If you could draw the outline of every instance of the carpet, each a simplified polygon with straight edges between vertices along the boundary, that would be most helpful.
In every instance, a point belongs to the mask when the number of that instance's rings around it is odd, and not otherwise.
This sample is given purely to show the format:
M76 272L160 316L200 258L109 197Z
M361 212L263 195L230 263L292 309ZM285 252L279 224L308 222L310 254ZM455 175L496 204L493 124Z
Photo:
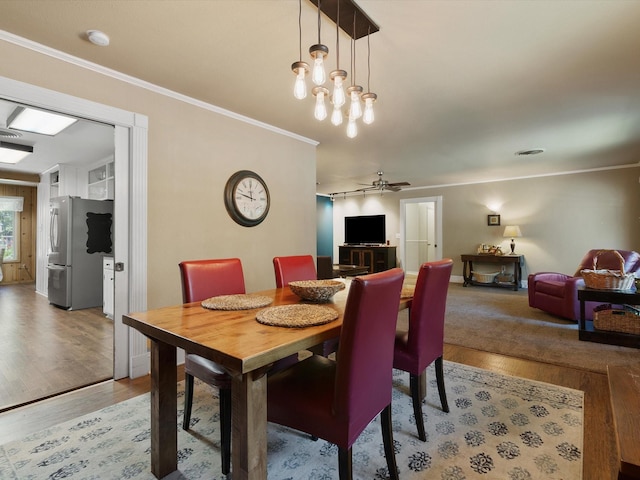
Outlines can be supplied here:
M428 392L424 410L427 442L421 442L417 436L408 389L408 374L395 370L392 415L396 458L402 480L433 478L448 480L496 479L523 480L581 479L583 442L583 392L508 376L445 361L445 382L451 413L441 412L433 368L428 369ZM0 447L0 479L153 479L150 469L149 395L147 394L61 424ZM308 435L280 426L268 424L268 477L273 480L337 480L337 447L322 440L313 442ZM223 479L220 469L218 407L217 392L199 381L196 385L191 432L178 429L179 470L172 479ZM376 418L353 446L353 478L381 480L388 478L380 431L380 421ZM181 383L178 404L181 409L183 394ZM181 422L181 410L176 423Z
M633 348L582 341L578 339L578 322L564 320L528 306L527 290L514 291L505 289L474 286L464 287L460 284L450 283L447 304L445 330L445 343L471 348L479 350L568 367L583 369L605 374L607 365L620 365L637 364L640 351Z

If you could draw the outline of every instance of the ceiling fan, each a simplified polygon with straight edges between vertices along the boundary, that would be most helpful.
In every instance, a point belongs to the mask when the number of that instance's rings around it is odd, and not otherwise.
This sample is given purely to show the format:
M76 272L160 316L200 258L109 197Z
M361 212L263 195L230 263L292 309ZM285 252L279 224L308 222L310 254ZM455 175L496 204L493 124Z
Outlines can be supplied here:
M410 183L405 181L403 182L396 182L392 183L382 178L384 171L377 171L378 179L372 182L371 186L370 186L356 190L357 191L369 191L373 190L384 191L391 191L396 192L401 190L401 187L410 185Z

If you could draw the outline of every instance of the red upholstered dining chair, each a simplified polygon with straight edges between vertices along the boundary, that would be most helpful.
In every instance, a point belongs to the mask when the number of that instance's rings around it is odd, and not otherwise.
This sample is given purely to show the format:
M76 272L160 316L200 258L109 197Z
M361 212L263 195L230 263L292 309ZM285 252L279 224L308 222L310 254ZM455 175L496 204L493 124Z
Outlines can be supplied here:
M409 314L408 331L396 331L393 367L410 373L410 387L416 424L421 441L426 441L426 437L422 412L422 393L425 387L422 383L425 378L424 372L429 365L435 361L436 376L439 395L443 411L449 412L444 384L443 365L444 327L446 301L453 262L449 259L425 263L420 266Z
M277 288L281 288L294 281L313 280L317 279L316 269L313 257L310 255L300 255L296 256L281 256L273 258L274 270ZM323 344L308 349L313 353L325 356L337 351L338 339L326 340Z
M179 264L181 274L184 303L201 301L214 296L245 293L245 285L241 260L237 258L184 261ZM187 352L185 360L185 394L183 424L183 430L189 430L193 399L194 376L219 390L220 406L221 446L222 473L226 475L230 470L231 436L231 377L215 362Z
M267 415L269 421L290 427L323 439L336 445L339 451L339 480L352 480L351 464L352 445L371 421L381 413L384 450L391 479L398 480L393 441L391 414L393 346L400 296L404 274L400 268L378 273L354 278L349 291L343 317L337 361L317 355L313 355L269 377L267 385Z

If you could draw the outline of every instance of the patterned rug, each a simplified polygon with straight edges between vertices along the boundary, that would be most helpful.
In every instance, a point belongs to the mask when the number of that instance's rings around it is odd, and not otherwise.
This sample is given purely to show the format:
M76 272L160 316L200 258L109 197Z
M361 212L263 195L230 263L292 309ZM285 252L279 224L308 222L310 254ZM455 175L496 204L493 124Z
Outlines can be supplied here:
M396 455L400 476L403 480L431 478L445 480L498 479L518 480L541 479L582 479L583 421L583 392L508 376L445 361L445 383L451 413L446 414L440 410L434 371L428 370L428 394L423 410L428 438L426 444L418 439L408 389L408 374L394 370L393 411L392 415ZM150 469L149 395L147 394L61 424L0 447L0 479L153 479ZM280 426L268 424L268 477L273 480L337 480L337 447L321 440L314 442L309 436ZM204 384L196 383L191 432L178 429L179 471L171 477L177 479L223 479L220 468L218 408L217 392ZM353 447L353 478L379 480L388 478L379 422L377 418L363 433ZM178 406L181 410L183 395L181 383ZM182 416L180 411L176 422L180 425Z

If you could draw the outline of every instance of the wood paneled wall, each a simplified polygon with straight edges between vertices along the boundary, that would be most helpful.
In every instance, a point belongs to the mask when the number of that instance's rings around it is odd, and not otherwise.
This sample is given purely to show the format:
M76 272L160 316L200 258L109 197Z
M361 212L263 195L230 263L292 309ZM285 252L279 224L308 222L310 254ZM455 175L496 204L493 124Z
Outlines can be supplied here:
M5 184L0 184L0 196L20 196L24 198L24 203L23 210L20 215L20 259L16 262L2 263L3 279L0 285L35 282L36 244L37 218L37 187Z

